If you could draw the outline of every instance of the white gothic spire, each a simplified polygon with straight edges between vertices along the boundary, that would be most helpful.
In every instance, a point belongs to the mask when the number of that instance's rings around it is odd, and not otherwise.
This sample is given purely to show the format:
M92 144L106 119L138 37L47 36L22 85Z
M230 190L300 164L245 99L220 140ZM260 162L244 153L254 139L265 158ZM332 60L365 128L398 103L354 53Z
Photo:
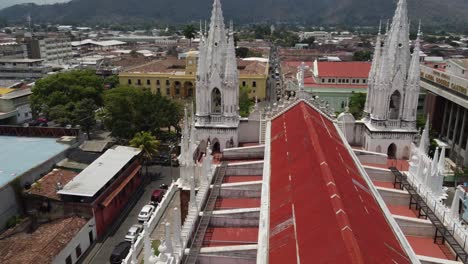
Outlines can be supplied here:
M370 105L369 105L371 100L373 100L374 90L375 82L377 75L378 70L381 60L381 50L382 46L381 31L381 27L382 23L380 20L378 34L376 39L371 69L369 73L368 82L368 89L365 106L365 109L364 109L366 113L370 113L372 109Z
M404 105L402 120L413 122L416 121L417 116L416 113L419 95L420 89L420 40L421 36L420 25L419 26L418 33L415 42L414 50L412 56L410 65L406 85L407 83Z

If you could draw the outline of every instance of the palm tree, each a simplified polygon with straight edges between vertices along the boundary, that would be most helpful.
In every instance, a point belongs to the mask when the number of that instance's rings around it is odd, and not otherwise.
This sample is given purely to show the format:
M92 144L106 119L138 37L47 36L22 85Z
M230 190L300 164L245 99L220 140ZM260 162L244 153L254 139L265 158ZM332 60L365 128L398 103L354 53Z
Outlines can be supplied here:
M189 46L191 47L192 38L193 40L196 36L197 31L195 27L192 25L186 25L183 29L183 34L185 37L185 38L189 39Z
M156 137L151 134L151 132L147 132L143 131L142 132L138 132L130 142L130 146L138 148L143 151L143 157L146 169L146 175L148 175L148 162L153 159L153 158L158 152L159 147L160 143L156 138Z

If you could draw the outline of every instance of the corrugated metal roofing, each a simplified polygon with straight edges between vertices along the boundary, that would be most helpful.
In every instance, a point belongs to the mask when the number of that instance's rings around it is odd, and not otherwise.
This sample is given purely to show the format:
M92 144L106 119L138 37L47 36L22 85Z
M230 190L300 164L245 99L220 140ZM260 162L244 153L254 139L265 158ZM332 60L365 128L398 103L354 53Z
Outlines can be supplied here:
M60 191L57 193L64 195L70 195L92 197L116 175L130 160L141 152L140 149L122 146L118 146L114 149L109 149L91 164L71 181Z
M408 256L401 246L395 234L365 181L362 177L352 157L332 122L305 103L301 102L272 121L271 136L270 220L269 241L269 263L410 263Z

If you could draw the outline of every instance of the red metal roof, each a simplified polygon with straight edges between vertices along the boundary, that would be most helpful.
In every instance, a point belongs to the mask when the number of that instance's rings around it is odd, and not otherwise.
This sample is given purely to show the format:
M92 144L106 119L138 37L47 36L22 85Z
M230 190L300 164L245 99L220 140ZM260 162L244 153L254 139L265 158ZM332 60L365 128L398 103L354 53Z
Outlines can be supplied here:
M371 62L356 62L318 62L318 75L321 79L321 77L333 77L354 78L368 78L371 66Z
M204 237L203 246L207 247L224 246L239 245L243 245L256 244L258 237L258 228L254 227L209 227L206 232Z
M372 194L332 122L305 103L301 102L272 121L271 134L271 147L270 212L269 263L410 263L406 253L402 248L379 205Z

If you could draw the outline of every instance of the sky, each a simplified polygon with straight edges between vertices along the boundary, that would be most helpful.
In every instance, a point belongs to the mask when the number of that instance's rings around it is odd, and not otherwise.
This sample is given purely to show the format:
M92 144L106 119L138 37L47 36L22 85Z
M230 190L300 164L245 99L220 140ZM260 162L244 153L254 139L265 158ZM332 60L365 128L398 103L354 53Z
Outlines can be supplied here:
M67 2L71 0L0 0L0 9L16 4L27 3L46 4L50 4L62 2Z

